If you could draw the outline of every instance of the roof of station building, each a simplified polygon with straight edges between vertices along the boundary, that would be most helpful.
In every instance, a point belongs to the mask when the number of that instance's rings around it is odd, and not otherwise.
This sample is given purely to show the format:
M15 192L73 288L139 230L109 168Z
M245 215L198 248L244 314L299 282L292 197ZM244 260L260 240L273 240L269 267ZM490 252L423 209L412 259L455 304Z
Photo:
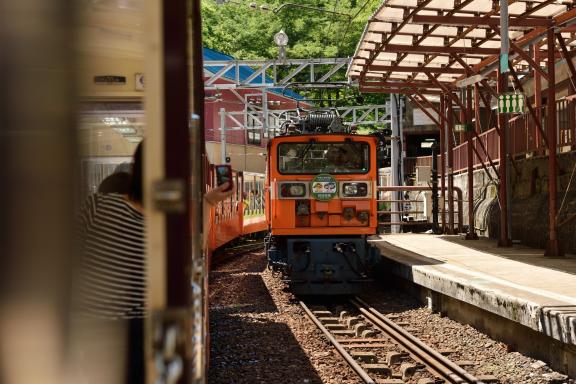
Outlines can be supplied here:
M364 92L407 93L416 90L425 93L438 93L462 84L460 80L473 76L487 76L497 69L501 43L500 34L500 9L498 1L480 0L385 0L368 21L347 74L352 81L357 81ZM546 42L547 31L551 29L563 38L557 40L555 44L564 45L569 52L576 43L575 28L571 24L576 22L576 10L573 1L557 0L531 0L521 1L509 0L509 17L510 57L513 69L519 73L534 67L533 55L527 51L530 45L537 47L542 62L547 61Z

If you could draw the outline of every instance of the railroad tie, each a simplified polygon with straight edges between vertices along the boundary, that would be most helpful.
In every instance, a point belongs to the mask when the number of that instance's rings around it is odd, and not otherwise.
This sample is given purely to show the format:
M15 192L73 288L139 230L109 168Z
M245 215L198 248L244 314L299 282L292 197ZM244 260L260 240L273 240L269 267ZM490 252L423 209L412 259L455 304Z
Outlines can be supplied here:
M336 324L330 323L325 325L326 328L333 331L336 330L344 330L348 328L345 325L341 324Z
M339 323L339 319L338 317L324 316L322 317L318 317L318 320L322 322L324 324L337 324Z
M393 352L387 352L386 355L386 362L388 365L392 365L400 363L405 357L406 355L405 353Z
M333 314L329 311L325 310L315 310L311 312L318 317L322 316L327 317L332 315Z
M377 363L378 360L376 355L375 354L371 352L359 351L352 351L350 354L354 359L364 363Z
M380 338L352 338L350 339L343 340L340 342L345 344L348 343L380 343L387 340ZM369 346L370 345L366 346L369 347Z
M379 363L374 363L376 364L363 364L362 367L364 369L368 372L371 373L375 373L386 376L390 376L392 375L392 371L390 367L388 365Z
M389 349L394 347L395 346L391 344L381 343L374 343L372 344L344 344L347 348L351 349L356 348L368 348Z
M393 379L378 379L376 380L376 384L403 384L406 382L400 379L391 378Z
M355 331L351 330L336 330L331 333L335 336L347 336L351 337L355 336Z

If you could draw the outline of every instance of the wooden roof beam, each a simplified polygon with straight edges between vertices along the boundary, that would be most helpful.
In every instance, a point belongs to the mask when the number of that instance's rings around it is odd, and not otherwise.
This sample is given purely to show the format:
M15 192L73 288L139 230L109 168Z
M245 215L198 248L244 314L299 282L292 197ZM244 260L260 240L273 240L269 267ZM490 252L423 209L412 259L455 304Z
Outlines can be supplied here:
M544 0L538 5L526 10L527 11L516 17L520 19L528 17L542 7L555 2L557 0ZM449 42L448 46L450 46L459 40L464 37L470 32L479 27L477 26L468 26L463 33ZM487 36L472 46L477 47L487 41L492 40L492 36L497 36L498 34L489 31L493 28L489 28L486 32ZM500 8L498 4L493 10L480 17L489 18L499 12ZM515 0L509 1L509 5L517 1ZM454 60L447 65L450 66L456 61ZM434 57L433 55L430 59L430 62ZM477 69L478 64L473 67ZM498 56L500 55L495 55L490 57Z
M440 54L454 54L487 55L499 54L499 48L462 47L431 46L410 46L404 45L388 44L383 47L382 52L391 52L402 53L406 52L411 53L418 53L425 54L429 53Z
M392 87L409 87L424 88L441 89L439 86L432 82L420 81L411 81L413 82L407 81L368 81L361 84L363 86L369 86ZM449 88L452 88L452 83L439 82Z
M431 74L427 73L427 75L432 82L436 84L443 89L443 90L449 97L452 101L458 105L464 110L466 110L466 107L462 102L451 90L444 86Z
M397 72L419 73L436 74L465 74L466 70L463 68L454 68L432 67L421 67L399 66L367 65L367 71Z
M531 31L523 36L519 39L515 41L515 45L519 47L532 43L534 40L542 36L547 32L547 28L539 27L541 28L536 28ZM576 19L576 7L553 18L554 25L560 27L565 23L574 19ZM484 68L498 61L499 55L494 55L489 57L488 57L478 64L474 65L475 70L480 71Z
M415 89L407 88L381 88L377 87L373 88L360 86L359 91L363 93L375 93L398 94L413 94ZM423 94L437 95L441 95L443 91L426 89L419 90L419 92Z
M460 16L446 16L424 15L414 15L412 18L412 23L425 24L455 25L466 26L500 26L500 17L482 17ZM551 19L528 17L523 18L515 17L511 17L509 20L509 27L524 27L528 28L541 27L548 27L553 25Z
M422 42L440 26L438 25L432 25L425 33L420 36L414 45L418 45ZM466 6L475 0L464 0L457 5L454 9L450 10L447 14L448 17L452 15L459 10L466 7ZM403 53L397 61L397 64L402 62L407 55L406 53ZM425 65L432 61L432 58L425 63Z
M418 36L416 37L424 36L423 34L412 32L408 32L400 31L396 33L396 36ZM455 36L449 36L445 34L443 34L431 32L432 33L426 34L425 38L426 37L438 37L443 38L447 37L451 38L452 37L457 37ZM381 31L370 31L369 33L380 35L386 35L390 33L391 32ZM500 39L487 39L483 41L500 41ZM476 38L479 39L486 39L484 38ZM372 43L374 43L373 40ZM376 42L379 43L381 42Z
M397 25L395 29L391 32L381 44L376 46L372 53L369 55L368 64L372 64L372 63L378 55L380 53L380 49L385 45L389 43L396 33L400 31L419 10L427 6L432 0L422 0L422 2L418 4L402 22ZM364 70L361 74L361 80L365 76L366 72Z

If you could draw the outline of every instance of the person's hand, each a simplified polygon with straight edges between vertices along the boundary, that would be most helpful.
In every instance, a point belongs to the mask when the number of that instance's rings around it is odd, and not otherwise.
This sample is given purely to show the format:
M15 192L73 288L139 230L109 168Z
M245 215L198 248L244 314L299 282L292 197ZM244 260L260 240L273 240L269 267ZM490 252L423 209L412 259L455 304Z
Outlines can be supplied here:
M233 188L227 191L225 191L230 185L229 181L209 191L204 195L204 199L211 205L214 205L223 200L233 195L234 192Z

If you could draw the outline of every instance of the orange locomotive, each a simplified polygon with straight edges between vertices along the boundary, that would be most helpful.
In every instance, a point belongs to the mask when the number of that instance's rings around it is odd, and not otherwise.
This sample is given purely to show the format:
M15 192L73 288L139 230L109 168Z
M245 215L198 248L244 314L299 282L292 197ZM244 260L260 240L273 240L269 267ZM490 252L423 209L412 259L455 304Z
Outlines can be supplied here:
M377 179L377 137L351 134L349 128L340 123L338 116L328 111L306 115L287 125L282 135L271 139L268 150L268 169L266 183L268 190L266 205L266 213L270 229L266 244L269 267L282 273L283 279L289 283L293 292L297 294L351 294L358 291L362 283L366 281L374 259L365 238L376 233L377 223L376 185Z

